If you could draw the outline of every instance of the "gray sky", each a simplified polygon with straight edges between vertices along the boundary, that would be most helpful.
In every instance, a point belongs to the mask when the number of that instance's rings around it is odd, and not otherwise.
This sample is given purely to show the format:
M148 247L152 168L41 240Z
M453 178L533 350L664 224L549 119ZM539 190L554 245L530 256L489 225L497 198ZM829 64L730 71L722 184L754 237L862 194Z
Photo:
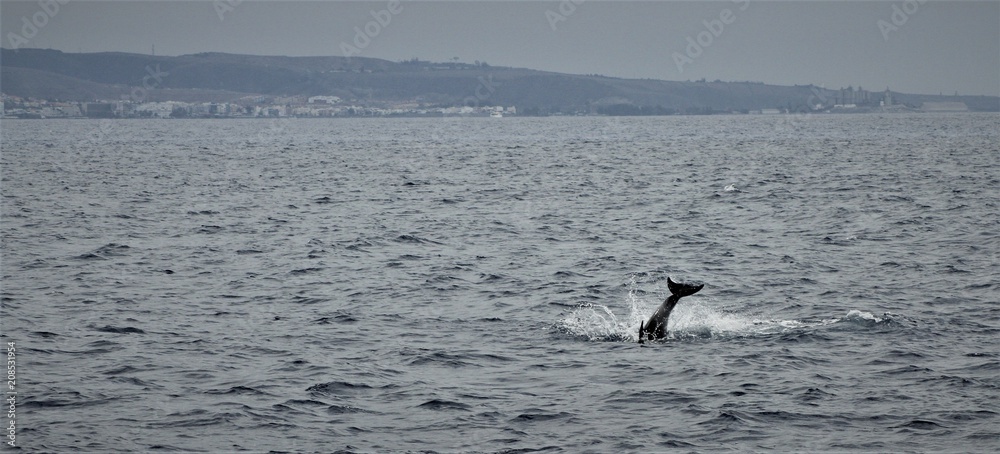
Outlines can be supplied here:
M746 80L785 85L810 83L830 88L849 86L930 94L945 93L1000 95L1000 1L926 1L922 0L872 1L610 1L590 0L536 1L403 1L396 6L388 0L350 1L205 0L201 1L111 1L43 0L59 7L50 15L37 0L3 0L0 6L0 31L4 47L11 48L17 34L20 47L54 48L67 52L123 51L148 54L154 44L158 55L178 55L209 51L248 54L312 56L344 55L344 44L356 47L360 56L398 60L414 58L445 62L457 56L462 62L485 61L491 64L571 73L672 80ZM29 39L24 19L42 24Z

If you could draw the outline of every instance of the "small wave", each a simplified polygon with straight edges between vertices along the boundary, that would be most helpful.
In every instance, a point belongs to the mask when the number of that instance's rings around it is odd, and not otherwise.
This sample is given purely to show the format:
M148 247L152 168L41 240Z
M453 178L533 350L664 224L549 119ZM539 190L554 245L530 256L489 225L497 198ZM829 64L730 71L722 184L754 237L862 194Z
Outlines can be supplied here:
M223 230L223 227L216 225L201 225L197 232L207 234L213 234Z
M413 235L409 235L405 234L397 237L394 241L401 243L410 244L434 244L439 245L443 243L432 240L420 237Z
M537 422L554 420L568 418L572 414L565 412L552 413L534 409L516 416L512 421L517 422L530 422L537 423Z
M278 405L284 405L290 407L324 407L328 405L321 401L310 399L291 399L286 401L282 404L275 404Z
M75 408L104 405L119 399L115 397L109 397L99 394L95 396L86 395L77 391L59 392L37 399L31 396L20 404L25 408L47 408L58 407Z
M82 254L76 257L76 259L83 260L105 260L112 257L124 256L130 248L128 245L113 243L109 243L89 253Z
M358 319L350 315L346 314L339 314L333 317L322 317L313 321L313 323L324 325L335 323L354 323L358 321Z
M720 433L729 430L734 427L746 424L748 423L749 417L741 412L730 410L724 410L709 419L695 423L698 426L718 429L712 432L715 433Z
M125 334L145 334L145 331L141 329L133 327L118 327L110 325L105 325L107 326L94 328L98 331L108 333Z
M927 420L916 419L911 421L904 424L898 426L894 426L894 428L905 428L921 430L935 430L941 428L946 428L943 425L933 421Z
M379 389L390 389L398 387L391 384L378 387L377 388L363 383L353 383L342 381L335 381L333 382L321 383L310 386L306 390L314 395L338 397L338 396L357 395L367 393Z
M258 390L254 388L240 385L234 386L227 389L210 389L205 391L206 394L229 395L267 395L267 393Z
M137 386L145 387L149 387L150 383L147 382L135 377L111 377L109 381L116 383Z
M480 279L479 283L487 283L503 281L510 278L504 275L480 273Z
M458 402L450 401L439 399L434 399L419 405L418 407L432 410L441 411L456 410L467 411L471 410L472 406Z
M105 375L119 375L129 373L135 373L141 370L132 366L126 365L121 367L102 372Z
M418 356L409 362L408 364L413 366L422 365L434 365L458 368L470 366L473 366L473 364L463 359L467 359L465 355L457 354L451 354L443 352L436 352L430 354Z
M372 413L371 411L363 409L358 407L347 405L330 405L326 410L327 414L338 415L344 414L367 413Z

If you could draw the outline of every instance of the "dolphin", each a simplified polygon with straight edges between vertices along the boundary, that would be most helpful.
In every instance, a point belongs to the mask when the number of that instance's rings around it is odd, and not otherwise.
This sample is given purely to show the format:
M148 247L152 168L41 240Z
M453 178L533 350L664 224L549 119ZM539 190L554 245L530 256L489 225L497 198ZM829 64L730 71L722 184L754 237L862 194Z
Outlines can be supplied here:
M696 293L704 287L704 284L698 285L679 283L675 283L668 277L667 284L671 294L660 306L645 324L640 322L638 343L642 343L646 340L654 340L666 337L666 329L668 318L674 307L682 297L692 295Z

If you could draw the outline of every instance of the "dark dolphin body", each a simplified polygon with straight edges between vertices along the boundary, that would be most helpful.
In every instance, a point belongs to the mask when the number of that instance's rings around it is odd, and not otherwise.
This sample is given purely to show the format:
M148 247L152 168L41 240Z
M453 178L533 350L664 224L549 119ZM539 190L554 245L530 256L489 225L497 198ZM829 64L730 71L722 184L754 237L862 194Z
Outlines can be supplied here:
M668 288L671 294L661 305L645 324L640 323L639 334L639 343L643 343L646 340L654 340L666 337L666 329L668 318L674 307L682 297L692 295L696 293L703 288L704 284L698 285L674 283L668 276Z

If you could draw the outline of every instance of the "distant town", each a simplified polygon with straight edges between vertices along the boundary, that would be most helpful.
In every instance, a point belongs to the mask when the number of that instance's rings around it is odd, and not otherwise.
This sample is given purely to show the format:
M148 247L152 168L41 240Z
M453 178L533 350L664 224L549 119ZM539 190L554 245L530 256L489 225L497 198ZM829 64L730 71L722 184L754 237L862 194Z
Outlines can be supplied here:
M74 102L25 98L3 94L3 118L40 119L69 118L273 118L298 117L302 118L345 117L448 116L492 116L517 115L516 106L421 107L418 102L389 105L384 107L364 106L347 103L335 96L289 97L274 97L260 96L243 98L234 102L205 102L195 103L175 101L151 102L139 102L131 100L100 100L92 102Z
M415 58L396 62L359 56L293 57L205 53L177 56L163 56L109 52L101 53L67 53L49 49L1 49L3 118L43 119L58 118L287 118L480 116L484 117L605 115L612 116L819 113L918 112L1000 112L1000 96L901 93L890 89L868 90L858 87L834 89L813 85L779 86L757 81L623 79L595 74L563 74L520 68L491 66L485 62L432 62Z
M516 106L493 106L429 107L418 101L395 103L384 103L380 106L364 105L347 102L336 96L286 97L253 96L240 99L234 102L204 102L196 103L175 101L143 102L129 99L76 102L27 98L2 94L4 119L110 118L320 118L343 117L422 117L467 116L498 117L519 115ZM880 93L849 87L838 90L836 99L809 107L816 113L919 112L967 112L968 108L963 102L923 102L919 107L894 102L892 92L887 89ZM592 110L567 113L571 115L642 115L711 114L782 114L795 112L780 108L752 110L678 112L668 109L650 109L627 104L599 106ZM528 112L527 115L538 116L539 112ZM566 115L562 111L548 115Z

